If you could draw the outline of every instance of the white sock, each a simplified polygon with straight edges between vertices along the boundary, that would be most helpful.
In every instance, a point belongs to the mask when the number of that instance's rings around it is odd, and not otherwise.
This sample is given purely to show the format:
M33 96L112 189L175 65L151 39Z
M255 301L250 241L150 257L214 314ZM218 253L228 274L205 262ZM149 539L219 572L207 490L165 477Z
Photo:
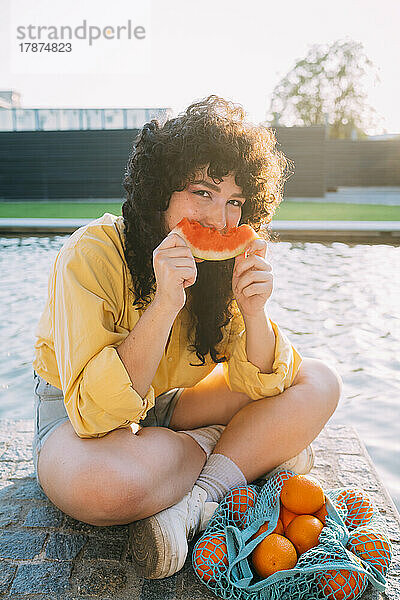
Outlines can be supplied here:
M222 425L211 425L205 427L199 428L192 430L183 430L178 432L184 433L192 437L205 452L208 460L221 435L226 426Z
M207 501L220 502L225 495L234 487L247 485L247 480L240 469L231 459L224 455L216 453L212 454L204 466L195 484L203 488L207 493Z

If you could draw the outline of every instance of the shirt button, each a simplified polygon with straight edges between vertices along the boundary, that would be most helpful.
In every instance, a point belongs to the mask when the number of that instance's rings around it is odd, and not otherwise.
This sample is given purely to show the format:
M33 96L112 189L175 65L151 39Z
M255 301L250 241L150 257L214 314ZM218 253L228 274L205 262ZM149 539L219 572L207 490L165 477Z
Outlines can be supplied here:
M173 360L172 357L169 357L168 360L170 362Z

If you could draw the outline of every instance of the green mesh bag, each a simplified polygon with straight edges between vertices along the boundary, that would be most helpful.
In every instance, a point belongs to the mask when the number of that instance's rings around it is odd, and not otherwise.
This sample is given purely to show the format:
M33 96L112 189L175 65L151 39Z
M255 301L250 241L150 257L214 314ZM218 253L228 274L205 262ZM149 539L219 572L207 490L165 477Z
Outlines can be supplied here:
M325 525L321 532L318 545L299 556L295 568L277 572L265 578L260 578L251 565L251 553L258 544L275 529L279 517L280 505L280 491L285 480L295 475L292 471L282 470L271 476L262 487L254 484L232 490L224 497L205 530L194 546L192 556L192 565L197 576L216 596L226 599L247 600L355 600L361 596L369 582L379 591L384 591L386 582L385 575L391 559L391 546L387 537L383 520L370 501L364 502L365 495L364 491L344 488L325 491L327 515ZM269 529L254 539L250 539L267 520ZM369 535L371 529L376 533L374 538ZM356 556L353 552L356 548L361 553Z

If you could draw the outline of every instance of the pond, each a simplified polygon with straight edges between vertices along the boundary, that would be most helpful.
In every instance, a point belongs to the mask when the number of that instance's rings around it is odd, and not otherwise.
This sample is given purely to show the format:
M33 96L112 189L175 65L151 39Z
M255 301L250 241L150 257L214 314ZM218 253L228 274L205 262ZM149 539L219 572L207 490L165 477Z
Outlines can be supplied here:
M400 421L399 414L400 392L400 248L383 245L359 245L280 242L270 245L269 256L274 272L274 293L267 305L270 317L280 325L303 356L319 358L334 366L343 378L343 398L331 421L353 425L358 431L368 450L387 489L400 510ZM0 237L0 268L1 276L0 299L2 314L0 329L2 342L0 350L0 418L33 418L32 371L34 332L46 299L48 276L54 258L68 236Z

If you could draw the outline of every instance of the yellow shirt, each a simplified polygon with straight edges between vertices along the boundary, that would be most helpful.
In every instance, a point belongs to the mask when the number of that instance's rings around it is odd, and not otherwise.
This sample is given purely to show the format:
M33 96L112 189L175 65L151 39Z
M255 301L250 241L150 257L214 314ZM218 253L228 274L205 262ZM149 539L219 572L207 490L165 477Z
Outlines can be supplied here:
M111 430L139 422L153 405L157 396L172 389L193 387L213 370L216 365L207 353L205 366L196 367L189 364L199 362L194 352L189 350L187 338L189 315L185 306L178 314L172 327L171 336L147 394L144 398L136 392L116 349L134 327L145 310L131 306L134 299L132 279L123 252L123 218L106 212L103 216L76 230L68 239L55 258L48 281L48 297L36 330L35 356L33 366L36 372L52 385L63 391L66 410L77 436L84 438L105 436ZM301 363L301 357L275 323L271 322L276 338L273 374L264 374L246 358L246 330L240 311L224 329L224 336L218 347L229 360L223 363L224 376L230 389L246 393L253 400L276 395L291 385Z

